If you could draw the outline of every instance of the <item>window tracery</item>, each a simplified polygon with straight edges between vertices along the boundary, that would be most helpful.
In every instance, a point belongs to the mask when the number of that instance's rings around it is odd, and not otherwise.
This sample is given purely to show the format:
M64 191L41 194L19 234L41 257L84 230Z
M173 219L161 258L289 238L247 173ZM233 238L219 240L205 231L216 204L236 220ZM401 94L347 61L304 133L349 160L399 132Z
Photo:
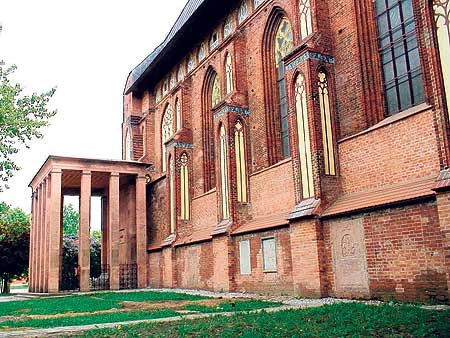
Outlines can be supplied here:
M211 103L212 107L214 107L221 102L221 94L220 83L218 75L215 75L214 79L213 80L211 95Z
M311 7L310 0L300 0L299 5L300 28L300 35L301 39L305 39L308 35L312 33L312 24Z
M183 153L180 158L180 190L181 200L180 211L182 220L190 220L190 202L189 181L189 177L188 158L187 154Z
M198 55L199 62L200 62L205 59L206 55L206 47L204 43L202 43L199 50Z
M220 131L220 155L221 189L221 193L222 215L222 219L225 220L230 218L229 198L228 177L228 171L227 148L227 137L225 127L221 124Z
M224 38L228 37L230 35L234 32L234 28L235 29L233 20L232 16L229 16L226 21L224 27Z
M189 60L188 58L187 71L190 72L195 68L195 59L194 55L190 55Z
M248 201L247 196L247 175L246 166L245 145L244 130L241 121L237 121L235 125L234 136L235 153L236 161L237 190L237 198L238 202L244 203Z
M275 40L275 60L277 68L279 68L281 62L284 57L291 52L294 46L293 37L291 26L289 22L286 18L283 18L279 25L276 35Z
M161 136L162 150L162 170L165 171L166 169L166 147L165 143L171 138L174 132L173 124L174 122L173 109L171 105L169 104L166 108L166 109L163 115L162 124L161 130L162 130Z
M234 88L233 81L233 65L232 58L230 53L227 53L226 58L225 75L226 73L226 93L227 95L231 93L232 92Z
M244 0L239 8L238 15L238 22L239 24L243 22L248 16L249 14L249 10L247 2Z

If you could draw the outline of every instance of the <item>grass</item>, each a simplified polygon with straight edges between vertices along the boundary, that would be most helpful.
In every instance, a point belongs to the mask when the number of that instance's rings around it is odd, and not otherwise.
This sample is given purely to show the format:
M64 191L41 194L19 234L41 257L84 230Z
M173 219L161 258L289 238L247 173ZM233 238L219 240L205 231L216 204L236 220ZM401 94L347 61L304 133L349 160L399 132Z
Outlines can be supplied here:
M246 337L250 338L267 337L384 337L450 337L450 311L432 311L404 305L400 306L383 305L375 306L358 303L343 303L302 310L292 310L273 313L243 314L235 315L231 317L215 316L209 318L189 321L185 320L168 323L129 325L110 329L93 330L74 336L79 337L210 337Z
M141 292L116 292L94 293L86 295L73 295L62 297L45 298L22 301L15 301L2 303L0 307L0 316L40 315L47 315L65 313L69 313L92 312L117 308L118 309L122 307L121 302L126 301L144 302L149 301L184 300L193 300L206 299L206 297L170 292L160 292L145 291Z
M29 287L28 284L23 284L25 285L12 285L11 287L11 291L16 290L28 290Z

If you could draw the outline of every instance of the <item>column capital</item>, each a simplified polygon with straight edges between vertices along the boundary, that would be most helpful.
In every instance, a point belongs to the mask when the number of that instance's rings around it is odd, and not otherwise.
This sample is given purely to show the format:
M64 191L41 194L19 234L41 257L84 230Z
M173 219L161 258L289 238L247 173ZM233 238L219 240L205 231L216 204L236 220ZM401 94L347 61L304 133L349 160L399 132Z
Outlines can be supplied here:
M81 174L84 175L91 175L92 172L89 170L83 170Z
M62 169L58 168L52 168L51 172L49 173L54 174L62 174Z
M111 172L110 175L112 177L119 177L120 173L118 172Z

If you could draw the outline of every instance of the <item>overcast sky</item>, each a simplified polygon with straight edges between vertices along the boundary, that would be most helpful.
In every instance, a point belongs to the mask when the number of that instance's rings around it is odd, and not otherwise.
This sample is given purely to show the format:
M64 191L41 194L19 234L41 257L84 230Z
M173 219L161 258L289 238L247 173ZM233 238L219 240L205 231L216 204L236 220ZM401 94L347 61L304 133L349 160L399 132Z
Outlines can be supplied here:
M51 125L44 130L44 139L31 142L31 149L24 149L15 158L22 168L9 183L11 189L0 194L0 200L29 211L31 190L27 186L48 155L57 155L96 158L121 159L122 93L128 73L158 45L164 40L187 0L170 0L166 1L144 0L111 1L101 0L82 0L72 1L50 0L0 0L0 23L4 30L0 33L0 57L7 65L14 64L18 66L14 79L24 85L27 93L45 91L56 86L57 90L51 105L58 110L58 114L51 121Z

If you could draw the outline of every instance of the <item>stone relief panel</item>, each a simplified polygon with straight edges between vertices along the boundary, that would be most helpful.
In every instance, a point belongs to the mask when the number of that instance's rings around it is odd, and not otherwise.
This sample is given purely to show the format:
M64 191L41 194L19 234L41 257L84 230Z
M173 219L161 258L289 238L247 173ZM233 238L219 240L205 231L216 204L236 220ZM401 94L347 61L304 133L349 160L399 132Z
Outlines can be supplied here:
M351 219L341 220L330 223L332 252L333 258L333 268L335 279L335 291L338 293L344 293L361 292L368 293L369 291L365 242L363 223L363 218Z

